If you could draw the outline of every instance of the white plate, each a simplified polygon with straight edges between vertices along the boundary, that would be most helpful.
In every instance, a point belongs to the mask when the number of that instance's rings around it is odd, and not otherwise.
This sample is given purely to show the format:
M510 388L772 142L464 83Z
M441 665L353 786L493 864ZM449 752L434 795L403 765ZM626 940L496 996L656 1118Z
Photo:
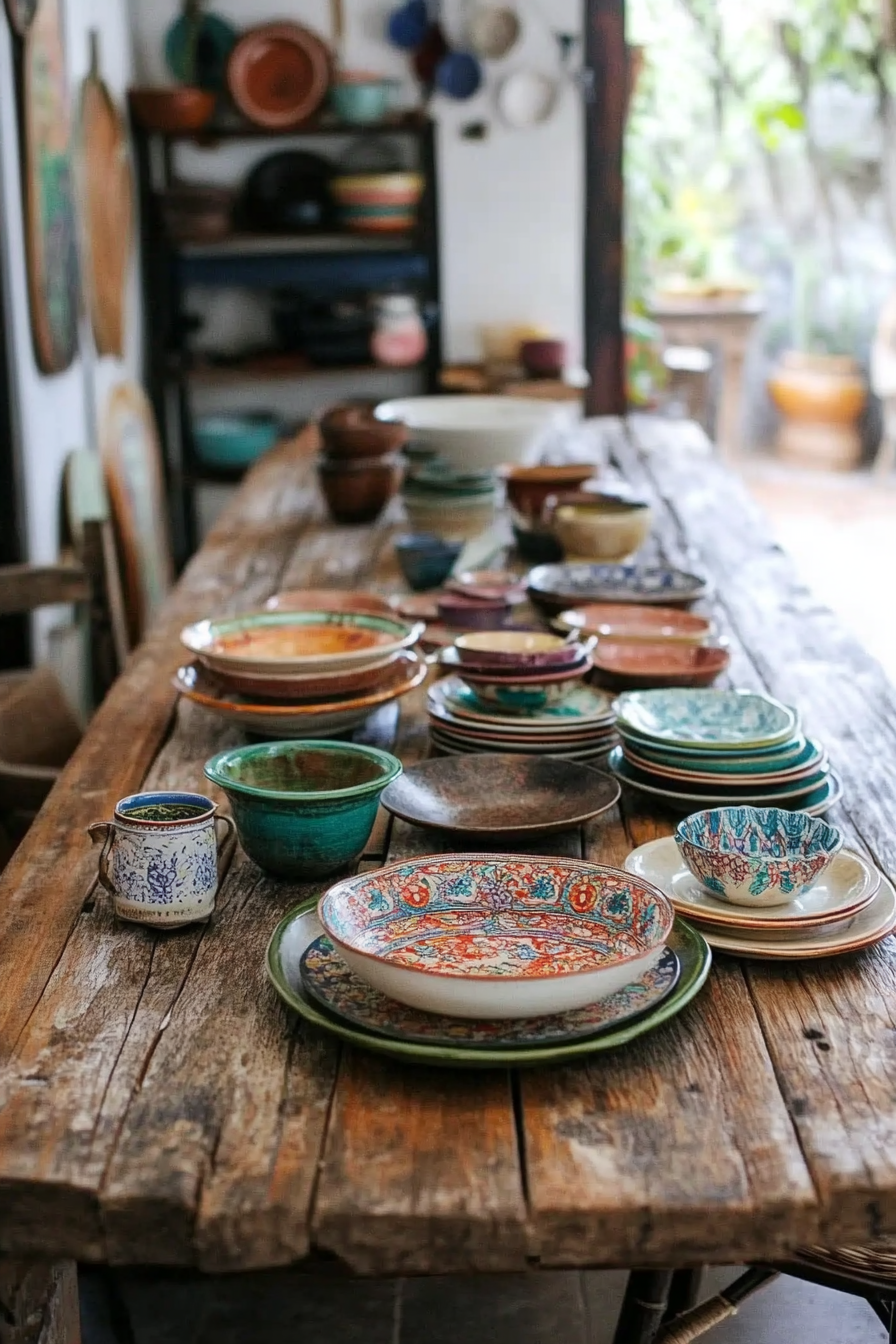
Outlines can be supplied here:
M507 125L514 129L527 129L546 121L553 111L558 95L558 82L539 70L524 68L516 71L505 78L498 87L496 101L500 114Z
M880 872L858 853L845 849L838 853L819 881L799 898L784 905L759 909L735 906L710 894L687 868L672 835L644 844L631 852L625 862L626 870L649 881L663 890L683 916L718 926L725 925L738 932L779 934L790 926L803 931L813 926L841 922L858 914L874 897L881 880Z
M765 937L756 937L752 932L740 934L718 932L713 928L702 926L702 932L712 947L736 955L769 960L818 958L856 951L878 942L896 929L896 890L886 876L882 875L877 893L869 904L843 927L819 929L800 937L794 936L775 942Z

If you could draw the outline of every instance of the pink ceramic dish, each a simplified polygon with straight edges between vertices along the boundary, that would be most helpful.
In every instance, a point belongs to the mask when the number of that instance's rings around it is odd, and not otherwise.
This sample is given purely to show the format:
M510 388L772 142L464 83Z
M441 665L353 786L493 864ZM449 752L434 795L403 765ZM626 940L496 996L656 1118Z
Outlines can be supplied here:
M480 570L478 571L464 571L456 577L448 579L445 586L449 590L474 599L487 601L491 600L498 601L503 599L515 604L525 601L525 587L521 576L508 571L498 571Z
M581 660L596 641L592 638L585 642L540 632L499 630L476 632L459 636L455 642L458 660L465 665L479 669L549 670L569 666Z
M681 687L702 687L711 685L727 668L730 662L730 655L727 649L717 646L704 646L692 644L677 644L666 641L651 643L639 641L599 643L594 658L594 681L613 689Z
M505 599L479 600L452 593L447 593L437 598L437 606L440 619L450 626L463 630L488 630L500 625L507 618L511 604Z

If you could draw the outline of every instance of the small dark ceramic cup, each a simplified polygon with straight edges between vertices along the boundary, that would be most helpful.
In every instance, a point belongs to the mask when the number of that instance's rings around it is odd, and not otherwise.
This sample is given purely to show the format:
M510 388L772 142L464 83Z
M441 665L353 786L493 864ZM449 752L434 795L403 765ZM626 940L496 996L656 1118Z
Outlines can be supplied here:
M218 841L214 827L219 823L225 828L221 843L234 829L230 817L217 815L217 805L204 795L182 792L146 792L123 798L115 807L112 820L92 823L87 829L93 841L104 840L99 862L99 881L112 895L115 912L123 919L170 929L209 917L213 911L218 884Z
M463 543L446 541L432 533L406 534L395 541L396 554L403 575L413 591L426 591L439 587L449 575L463 549Z

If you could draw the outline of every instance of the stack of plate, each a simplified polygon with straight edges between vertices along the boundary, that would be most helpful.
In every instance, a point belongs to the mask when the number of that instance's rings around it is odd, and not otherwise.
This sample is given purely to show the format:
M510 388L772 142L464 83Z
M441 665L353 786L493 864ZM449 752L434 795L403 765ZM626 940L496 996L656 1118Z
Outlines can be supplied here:
M820 815L838 800L843 790L838 777L832 773L823 746L801 734L797 712L767 696L745 691L668 689L626 692L614 704L622 744L610 757L610 767L625 785L657 798L672 808L688 811L731 804L778 805Z
M861 855L845 848L837 854L819 880L795 900L765 908L736 905L709 892L687 867L672 835L644 844L627 856L625 870L655 884L669 896L677 912L697 924L710 944L731 954L769 960L815 958L856 951L879 941L896 928L896 892L889 880Z
M535 709L503 709L483 699L458 676L449 676L434 684L428 692L431 743L439 752L450 755L502 752L555 756L563 759L585 761L604 756L616 741L612 708L608 696L580 682L559 702Z
M281 997L312 1024L364 1048L419 1063L477 1067L554 1064L619 1046L665 1022L694 997L708 974L711 955L703 936L675 917L668 899L652 885L618 870L580 860L517 855L461 854L422 857L341 881L322 895L317 912L308 903L289 914L276 929L268 949L268 974Z
M182 631L181 639L197 660L179 669L173 683L181 694L229 721L260 734L277 737L325 737L356 729L374 709L407 693L426 678L426 662L411 649L424 627L368 611L276 609L229 619L200 621Z

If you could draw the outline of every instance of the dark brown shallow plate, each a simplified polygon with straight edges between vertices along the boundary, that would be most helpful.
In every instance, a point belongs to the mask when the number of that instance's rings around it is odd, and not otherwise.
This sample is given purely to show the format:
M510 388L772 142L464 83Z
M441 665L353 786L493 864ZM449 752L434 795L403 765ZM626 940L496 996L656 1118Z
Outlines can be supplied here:
M382 803L393 815L421 827L494 841L537 837L570 829L613 807L620 795L619 785L606 774L583 765L548 757L493 754L430 759L409 769L383 792Z

